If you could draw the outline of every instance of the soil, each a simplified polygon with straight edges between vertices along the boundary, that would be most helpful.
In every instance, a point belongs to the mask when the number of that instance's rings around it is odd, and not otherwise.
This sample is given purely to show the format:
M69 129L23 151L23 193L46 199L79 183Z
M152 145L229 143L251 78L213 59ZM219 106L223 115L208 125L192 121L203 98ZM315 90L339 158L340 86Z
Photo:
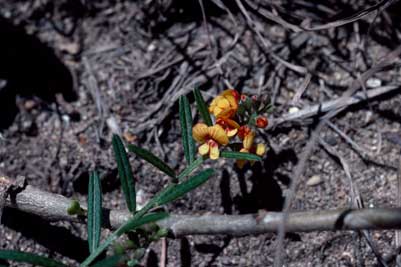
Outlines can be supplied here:
M294 31L265 17L269 11L296 25L319 25L347 17L374 5L378 1L326 1L316 4L305 1L242 1L247 15L235 1L201 0L159 1L90 1L76 0L46 1L3 1L0 5L0 131L0 173L10 177L25 176L29 184L48 191L85 201L89 171L97 168L101 173L104 196L104 207L126 209L120 186L111 146L112 133L122 134L126 141L149 149L178 171L183 169L185 161L181 144L177 98L198 86L208 101L227 87L232 87L244 94L269 96L274 108L268 119L279 118L295 107L299 109L339 97L353 81L400 44L400 3L395 3L380 13L375 12L356 21L342 26L313 31ZM269 149L262 163L240 170L229 160L207 161L206 165L216 168L218 173L203 186L167 207L170 212L180 214L241 214L281 210L291 181L294 168L315 124L312 120L284 124L268 131L260 130L258 141L268 144ZM344 158L350 168L353 181L366 207L394 207L397 199L397 170L401 140L401 96L396 91L345 110L330 121L355 143L357 148L329 127L324 127L320 136ZM38 253L59 259L74 267L88 255L85 228L77 224L64 222L48 223L36 217L5 208L0 229L0 247ZM191 236L181 239L168 240L167 266L273 266L276 241L275 234L236 238L221 236ZM284 261L286 266L379 266L378 258L362 234L350 231L291 234L284 241ZM321 210L352 206L350 184L341 166L322 146L316 145L301 177L292 208L296 210ZM132 155L131 161L138 183L138 189L144 202L166 185L169 178ZM394 267L395 238L394 231L374 231L369 233L379 255ZM365 89L401 83L399 64L370 76ZM148 249L141 263L144 267L159 265L161 244L157 242ZM311 80L298 102L294 97L310 74ZM312 186L308 181L313 175L316 182ZM204 5L205 19L202 14L200 3Z

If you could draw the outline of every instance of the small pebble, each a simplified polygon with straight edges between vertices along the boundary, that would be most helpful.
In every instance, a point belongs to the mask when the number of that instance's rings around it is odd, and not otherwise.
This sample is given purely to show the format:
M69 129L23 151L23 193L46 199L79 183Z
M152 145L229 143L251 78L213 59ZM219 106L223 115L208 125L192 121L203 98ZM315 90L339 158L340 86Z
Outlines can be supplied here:
M373 122L373 112L371 111L367 111L366 113L365 120L365 124L367 124Z
M312 175L314 176L310 177L306 183L309 186L315 186L321 183L322 181L321 177L318 175Z
M382 85L382 81L379 79L375 78L371 78L366 81L366 86L369 88L373 88L380 87Z
M300 109L297 107L292 107L290 108L289 109L289 113L295 113L299 111Z
M73 55L77 54L79 52L80 48L79 44L77 43L63 43L59 45L61 50Z

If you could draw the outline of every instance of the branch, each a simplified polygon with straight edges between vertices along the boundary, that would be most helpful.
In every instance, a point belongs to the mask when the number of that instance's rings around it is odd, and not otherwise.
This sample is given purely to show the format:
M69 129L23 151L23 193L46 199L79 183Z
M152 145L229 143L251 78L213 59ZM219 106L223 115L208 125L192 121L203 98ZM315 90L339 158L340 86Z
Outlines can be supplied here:
M318 104L307 107L295 113L289 113L284 115L277 119L273 120L269 128L273 128L284 123L297 121L301 123L306 121L306 119L310 118L319 114L324 114L331 111L344 109L350 106L358 104L364 101L388 94L401 89L400 85L388 85L369 90L367 93L363 92L359 92L353 96L347 97L345 100L341 97L337 99L328 101L321 104Z
M234 215L216 215L210 214L198 216L192 215L172 215L168 218L157 223L162 227L168 228L175 237L180 237L188 235L226 235L239 236L260 234L272 232L276 232L282 221L283 212L266 212L262 214ZM311 211L289 212L286 227L286 232L299 232L322 231L345 230L376 229L393 229L400 228L401 224L401 208L379 208L375 209L362 209L358 210L350 209L344 209L321 211ZM17 209L27 213L37 215L48 221L65 221L85 223L85 218L68 215L67 210L70 205L71 200L63 196L43 191L28 185L25 189L18 193L8 197L5 203L6 207ZM104 209L104 227L116 229L132 215L128 212L116 210Z

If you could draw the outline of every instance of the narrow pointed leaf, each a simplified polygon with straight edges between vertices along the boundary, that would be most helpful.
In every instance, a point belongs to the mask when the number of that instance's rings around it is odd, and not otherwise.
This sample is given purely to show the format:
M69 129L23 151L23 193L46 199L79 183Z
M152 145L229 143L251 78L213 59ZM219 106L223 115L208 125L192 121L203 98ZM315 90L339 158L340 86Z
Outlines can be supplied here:
M115 156L117 163L119 175L127 206L130 212L134 213L136 210L136 198L135 181L125 148L123 143L121 139L118 135L113 135L112 144L113 142L113 148Z
M214 170L212 169L206 169L185 181L173 187L169 190L165 191L164 193L160 195L157 201L158 206L159 205L163 205L173 201L182 196L188 192L193 190L201 185L207 181L214 172Z
M120 266L117 264L119 264L122 258L122 255L115 255L108 257L102 260L97 262L96 264L90 266L93 267L113 267Z
M129 220L121 226L114 232L102 243L99 246L95 251L91 253L87 259L80 265L81 267L88 266L110 245L116 240L123 234L129 231L135 230L137 228L145 224L166 218L168 214L164 212L160 212L158 213L154 213L146 215L141 214L137 213Z
M32 264L36 266L51 267L60 267L67 266L62 263L46 257L37 255L32 253L23 252L11 250L0 250L0 259L26 263Z
M179 181L180 181L184 178L190 174L198 167L202 164L204 160L203 157L199 157L182 171L177 177Z
M149 151L145 149L138 147L134 145L129 145L128 148L131 152L135 153L138 156L150 163L169 176L173 178L175 178L175 173L173 169L171 168L165 163L164 162Z
M190 164L194 161L195 157L195 144L192 135L192 123L193 125L191 111L188 99L186 96L181 96L179 100L179 112L181 127L182 138L184 150L185 157L187 161L188 164Z
M262 158L254 154L241 152L227 151L222 151L220 154L221 157L235 159L243 160L260 161L261 159Z
M102 194L100 180L98 175L96 171L91 173L89 180L88 193L88 210L87 223L88 239L89 249L91 253L98 247L100 240L101 233L102 213Z
M193 92L197 106L198 109L201 116L204 121L208 126L212 126L212 121L206 104L198 88L195 88Z

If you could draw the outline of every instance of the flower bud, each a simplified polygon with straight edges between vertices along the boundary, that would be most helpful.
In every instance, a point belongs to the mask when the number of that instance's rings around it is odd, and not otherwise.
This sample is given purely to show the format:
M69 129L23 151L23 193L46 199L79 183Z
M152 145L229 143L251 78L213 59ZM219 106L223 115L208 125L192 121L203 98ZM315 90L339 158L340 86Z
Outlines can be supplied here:
M244 125L240 127L238 131L238 135L241 140L243 140L245 137L246 136L251 132L251 129L248 127L250 126Z
M264 116L259 116L256 120L256 126L259 128L263 128L267 127L268 123L267 117L266 119Z

